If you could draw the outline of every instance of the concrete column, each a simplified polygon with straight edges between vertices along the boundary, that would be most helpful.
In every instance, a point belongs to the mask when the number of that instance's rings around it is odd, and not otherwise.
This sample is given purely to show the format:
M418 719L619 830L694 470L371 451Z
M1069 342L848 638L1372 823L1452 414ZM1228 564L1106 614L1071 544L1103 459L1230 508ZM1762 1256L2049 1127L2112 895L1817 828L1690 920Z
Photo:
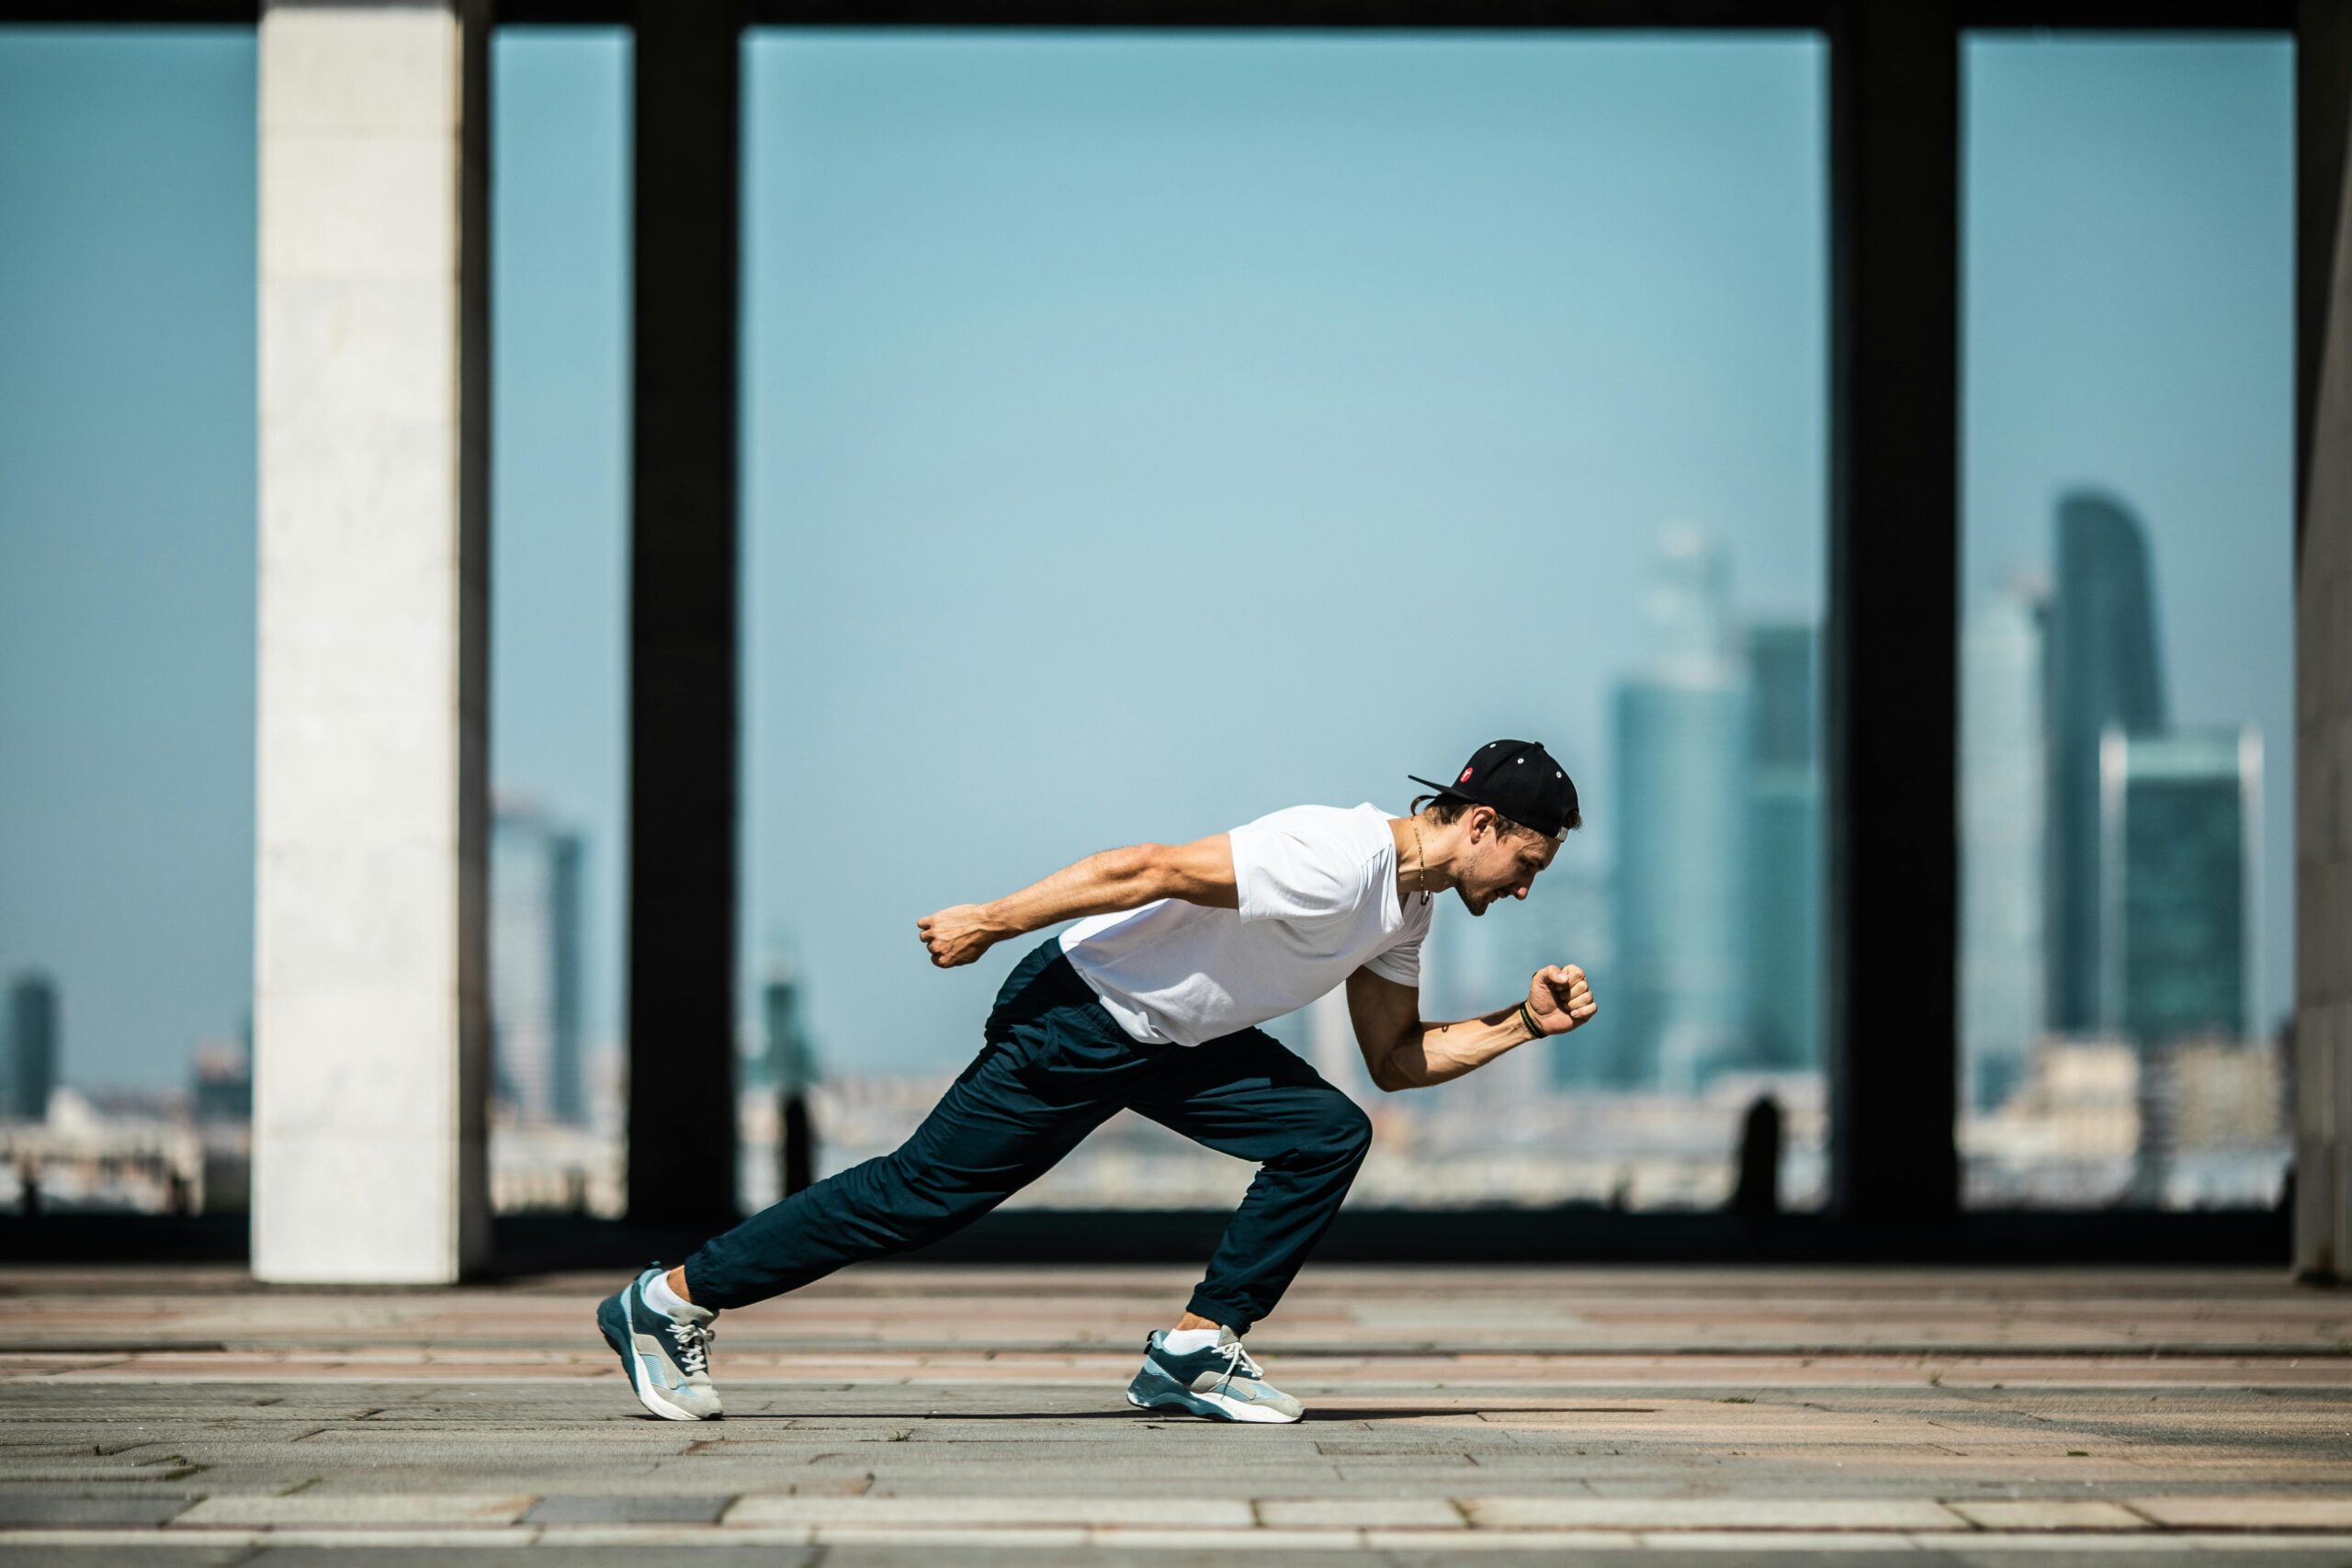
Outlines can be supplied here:
M2305 0L2299 12L2298 163L2299 511L2297 524L2296 890L2296 1154L2295 1270L2314 1280L2352 1276L2352 6L2342 0Z
M419 1282L451 1280L487 1254L485 923L486 761L486 12L481 3L356 4L266 4L260 21L260 465L254 1271L266 1280Z

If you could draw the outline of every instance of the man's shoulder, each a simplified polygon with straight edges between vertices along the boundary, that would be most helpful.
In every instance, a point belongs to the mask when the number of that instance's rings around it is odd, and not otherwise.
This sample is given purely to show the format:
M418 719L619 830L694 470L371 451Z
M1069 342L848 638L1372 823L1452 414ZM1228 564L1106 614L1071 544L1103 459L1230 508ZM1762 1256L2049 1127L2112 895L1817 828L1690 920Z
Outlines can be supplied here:
M1309 805L1283 808L1233 830L1238 869L1246 862L1261 866L1284 868L1276 874L1292 879L1306 879L1324 888L1326 896L1354 906L1385 880L1395 851L1384 814L1369 804L1351 807Z
M1385 833L1388 815L1370 803L1362 803L1352 807L1305 803L1271 811L1245 824L1244 828L1323 834L1343 839L1371 839L1374 833Z

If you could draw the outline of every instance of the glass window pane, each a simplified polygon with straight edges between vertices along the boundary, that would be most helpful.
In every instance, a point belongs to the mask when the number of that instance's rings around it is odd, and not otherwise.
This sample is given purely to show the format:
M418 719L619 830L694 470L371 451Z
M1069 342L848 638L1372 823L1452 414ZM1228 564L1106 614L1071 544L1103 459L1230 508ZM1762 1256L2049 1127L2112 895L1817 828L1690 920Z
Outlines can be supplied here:
M2283 1035L2291 1008L2292 45L2283 38L2029 39L1983 35L1966 45L1963 704L1962 1141L1971 1203L2189 1207L2274 1202L2287 1158Z
M1596 1024L1423 1094L1373 1092L1337 998L1267 1026L1369 1105L1379 1129L1358 1201L1722 1203L1746 1111L1769 1092L1785 1111L1785 1199L1818 1200L1822 1146L1817 631L1823 575L1825 238L1821 46L1810 38L999 36L759 32L748 46L746 175L746 973L790 964L796 1041L820 1055L822 1169L891 1146L974 1052L995 989L1035 935L943 974L916 944L918 916L1012 891L1098 848L1195 838L1302 801L1404 809L1409 772L1449 778L1476 745L1504 735L1545 740L1576 774L1586 820L1526 901L1476 918L1446 898L1425 954L1424 1014L1453 1019L1511 1005L1539 964L1581 963L1603 1007ZM1231 1202L1250 1169L1122 1119L1017 1201L1086 1205Z
M0 28L0 980L9 987L0 1037L25 1044L32 1073L0 1070L9 1093L0 1121L56 1116L72 1135L0 1132L40 1172L49 1207L243 1207L243 1147L253 964L255 508L255 40L252 28ZM187 1116L193 1087L198 1112L227 1122L210 1179ZM0 1158L0 1205L17 1202L19 1158Z
M628 426L628 374L629 38L625 28L503 28L492 39L492 626L491 934L493 1077L492 1197L500 1210L577 1208L611 1215L623 1208L623 982Z

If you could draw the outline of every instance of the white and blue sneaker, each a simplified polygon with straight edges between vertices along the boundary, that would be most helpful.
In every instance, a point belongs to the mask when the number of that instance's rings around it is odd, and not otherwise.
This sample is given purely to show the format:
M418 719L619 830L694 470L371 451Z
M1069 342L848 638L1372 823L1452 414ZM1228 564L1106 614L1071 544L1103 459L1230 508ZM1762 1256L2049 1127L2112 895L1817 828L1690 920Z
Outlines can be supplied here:
M689 1304L682 1320L654 1308L644 1299L644 1286L662 1272L658 1262L598 1306L596 1316L600 1331L620 1358L639 1401L656 1416L682 1422L721 1416L724 1410L707 1372L707 1354L714 1334L710 1326L716 1313Z
M1136 1407L1160 1411L1178 1411L1226 1421L1288 1423L1299 1420L1305 1410L1298 1401L1266 1383L1262 1369L1248 1355L1238 1337L1224 1327L1216 1345L1183 1353L1170 1352L1165 1346L1166 1330L1155 1330L1148 1339L1146 1361L1127 1390L1127 1401Z

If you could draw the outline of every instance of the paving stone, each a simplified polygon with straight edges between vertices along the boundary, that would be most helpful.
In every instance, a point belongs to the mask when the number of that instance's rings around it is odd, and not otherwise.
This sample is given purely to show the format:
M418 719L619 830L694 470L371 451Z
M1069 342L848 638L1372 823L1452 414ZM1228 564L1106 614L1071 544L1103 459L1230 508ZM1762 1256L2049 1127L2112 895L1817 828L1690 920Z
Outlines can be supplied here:
M2134 1497L2128 1499L2130 1506L2158 1524L2177 1529L2236 1530L2303 1529L2352 1529L2352 1492L2333 1496L2291 1496L2267 1495Z
M409 1526L503 1526L514 1523L536 1500L529 1495L440 1494L355 1494L311 1491L287 1496L208 1497L174 1520L172 1528L246 1527L260 1528Z
M242 1561L259 1568L461 1568L475 1562L485 1568L650 1568L640 1549L626 1547L597 1548L540 1542L517 1557L502 1549L454 1547L418 1548L370 1547L266 1546ZM814 1568L823 1554L806 1547L733 1548L718 1546L696 1549L692 1558L694 1568ZM142 1555L133 1560L132 1568L146 1568L149 1560ZM83 1563L77 1568L96 1568L96 1564Z
M1740 1496L1640 1499L1589 1497L1468 1497L1458 1501L1473 1525L1482 1529L1544 1527L1645 1531L1689 1529L1917 1530L1947 1529L1961 1521L1939 1504L1927 1500Z
M1767 1543L1774 1553L1805 1552L1849 1556L1855 1553L1902 1553L1911 1568L1920 1568L1922 1549L1916 1539L1896 1531L1817 1531L1679 1530L1661 1533L1637 1533L1636 1539L1645 1553L1643 1562L1646 1564L1652 1552L1715 1553L1720 1563L1724 1554L1752 1554Z
M1082 1527L1015 1527L995 1528L928 1527L920 1529L877 1525L835 1525L817 1528L813 1536L818 1546L866 1545L914 1545L934 1552L955 1551L968 1546L1012 1547L1041 1549L1084 1547L1090 1543L1089 1530Z
M559 1495L543 1497L522 1518L526 1524L551 1525L646 1523L714 1525L733 1499L725 1495Z
M1464 1529L1464 1519L1450 1502L1442 1497L1412 1497L1393 1495L1347 1498L1264 1498L1256 1503L1258 1516L1264 1526L1274 1528L1351 1529L1391 1528Z
M117 1548L111 1559L115 1563L130 1562L141 1568L226 1568L252 1561L252 1549L243 1545L220 1546L175 1544L167 1547ZM20 1545L0 1540L0 1562L11 1568L105 1568L108 1556L84 1545ZM343 1568L360 1568L356 1564L345 1564Z
M2117 1504L2093 1499L1976 1499L1945 1501L1945 1506L1966 1519L1989 1530L2147 1530L2151 1521Z
M125 1527L159 1525L189 1507L191 1499L184 1497L140 1497L0 1495L0 1528Z
M1282 1550L1304 1550L1327 1552L1362 1546L1362 1532L1351 1529L1173 1529L1147 1527L1095 1527L1088 1531L1088 1544L1096 1547L1121 1547L1170 1550L1206 1559L1223 1553L1228 1560L1233 1553Z
M1162 1495L1152 1495L1053 1496L865 1496L841 1498L749 1496L739 1499L724 1517L724 1525L884 1528L969 1528L1118 1525L1182 1528L1250 1528L1255 1522L1250 1503L1238 1498Z
M1482 1564L1495 1565L1497 1558L1558 1562L1567 1560L1564 1554L1605 1553L1611 1555L1643 1550L1641 1539L1631 1532L1529 1529L1510 1532L1439 1532L1428 1530L1387 1530L1374 1529L1364 1531L1365 1546L1408 1557L1428 1552L1432 1562L1442 1556L1472 1555Z

